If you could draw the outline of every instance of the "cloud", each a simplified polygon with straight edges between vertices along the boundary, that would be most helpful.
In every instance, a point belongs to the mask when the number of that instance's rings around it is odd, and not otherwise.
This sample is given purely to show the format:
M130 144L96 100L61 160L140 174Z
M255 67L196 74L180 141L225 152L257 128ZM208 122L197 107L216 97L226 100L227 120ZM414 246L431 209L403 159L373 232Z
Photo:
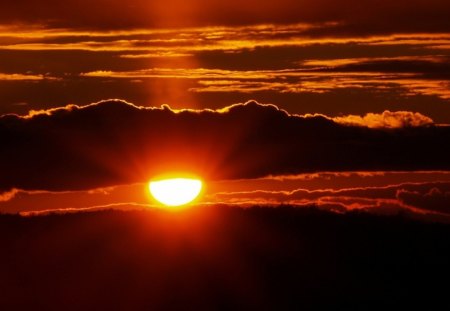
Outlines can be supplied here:
M406 204L420 208L426 210L434 211L443 213L450 214L450 187L445 188L433 187L433 188L420 191L414 191L406 190L402 189L397 191L397 198Z
M350 32L338 35L330 30L334 27L343 27L340 22L311 22L291 24L261 24L171 28L138 28L98 29L59 27L26 23L0 26L0 56L3 74L0 74L0 83L4 84L0 112L26 113L28 108L14 106L18 102L27 102L32 109L55 107L65 103L87 104L105 98L105 89L109 89L106 96L157 106L164 103L177 104L184 107L215 108L246 100L249 96L268 103L275 103L293 113L323 113L330 116L399 110L416 111L428 116L438 123L450 123L450 110L441 108L450 100L449 60L444 51L435 48L450 45L449 33L391 31L387 33L363 35ZM320 29L331 31L327 34Z
M5 23L9 22L39 24L49 24L57 28L74 27L88 29L146 28L215 25L245 25L257 23L330 23L325 29L312 29L311 34L318 35L324 33L346 34L388 33L398 30L410 32L419 30L426 31L438 31L449 30L447 15L449 4L444 0L417 0L380 3L374 0L365 1L363 6L356 0L349 1L343 6L331 0L300 1L290 0L267 1L263 3L255 0L239 1L232 0L227 2L219 1L193 0L188 3L178 0L170 0L163 2L151 2L140 0L130 0L126 5L121 2L114 3L104 0L96 0L89 3L89 9L92 14L86 14L86 8L79 5L79 1L67 0L63 6L53 0L36 1L32 0L25 2L0 2L0 19Z
M351 115L340 117L333 118L333 120L339 123L349 125L353 125L366 126L372 128L400 128L405 127L424 126L433 124L433 120L428 117L416 112L403 111L399 111L393 112L387 110L380 114L374 113L369 113L364 116Z
M305 189L297 189L290 191L275 191L261 190L237 192L225 192L213 194L215 197L224 199L228 197L250 199L255 198L275 200L279 202L298 200L315 200L326 197L340 197L374 199L396 199L399 190L409 191L427 191L432 188L450 188L450 183L446 182L438 182L430 183L426 183L404 183L396 185L392 185L375 187L360 187L337 189L338 190L330 189L311 190Z
M0 118L0 172L0 189L7 190L14 188L29 190L80 190L146 181L156 174L172 171L190 171L210 180L256 178L270 175L291 174L322 171L429 170L450 170L450 148L445 144L450 138L450 128L445 126L411 127L396 129L370 129L366 127L344 126L324 116L301 116L291 115L273 105L262 105L253 101L245 104L236 104L220 110L172 110L167 106L159 108L145 108L117 100L108 100L82 107L74 105L48 110L33 112L27 116L5 115Z
M19 190L17 189L12 189L8 191L1 193L0 191L0 202L5 202L13 199L19 192Z
M131 202L122 202L118 203L114 203L103 205L94 206L77 208L59 208L43 210L23 211L19 212L18 214L25 217L34 216L44 215L61 214L75 213L82 212L91 212L105 210L121 210L125 211L136 210L145 210L151 208L155 208L155 206L150 204L146 204Z
M32 81L53 80L58 80L58 78L49 76L41 75L26 74L12 73L1 73L0 71L0 81Z
M426 192L433 187L445 190L445 184L450 184L450 171L445 171L436 172L429 171L425 172L322 172L318 173L284 176L273 176L266 178L208 182L199 204L233 203L239 205L247 206L254 202L264 205L270 204L277 205L281 203L292 202L297 206L303 206L307 204L314 204L320 207L337 204L351 208L364 208L369 205L374 212L386 211L388 205L404 210L406 205L397 199L396 195L397 189ZM121 202L132 202L140 204L148 204L148 185L143 183L79 191L34 191L14 190L16 196L4 195L9 196L9 200L0 202L0 210L4 213L15 213L27 211L81 209L103 206L108 207ZM411 210L410 205L406 209Z
M423 183L405 183L394 185L371 187L345 188L336 190L330 189L317 190L299 189L291 191L276 191L262 190L237 192L235 191L214 193L209 196L210 201L218 201L223 203L242 204L250 205L255 204L267 205L292 204L301 206L314 204L322 208L329 208L333 209L339 205L339 211L364 210L375 213L382 214L394 214L400 211L407 211L420 214L437 212L443 214L450 215L450 182L425 182Z
M359 55L360 61L331 60L323 59L321 55L316 53L297 53L291 61L309 65L337 65L348 70L369 70L382 65L390 71L397 69L411 71L417 65L422 68L421 61L442 58L441 66L448 67L445 61L447 57L436 51L435 47L445 48L450 42L449 33L420 32L416 33L395 32L362 36L350 33L344 35L332 33L321 35L311 35L309 31L332 28L340 23L296 23L279 25L269 24L257 24L242 26L216 26L189 28L175 28L100 30L87 31L83 29L72 28L68 29L39 27L27 24L19 26L0 27L0 50L27 51L80 51L117 53L122 58L144 58L200 56L212 52L222 52L229 55L252 52L263 49L304 48L319 51L326 47L330 57L342 58L350 53L347 47L372 49L376 53ZM398 58L392 58L396 52L390 50L388 46L397 46L400 51L409 47L417 50L404 55L400 53ZM402 61L407 61L409 56L411 69L401 65ZM427 49L427 54L422 53L416 49ZM276 57L277 62L283 61ZM439 69L436 63L434 68ZM383 50L389 51L383 54Z
M420 57L405 57L407 58L368 61L367 59L332 59L324 61L306 61L299 67L293 66L289 68L266 70L238 70L199 68L153 68L125 71L99 70L81 73L79 77L88 78L99 78L104 80L119 79L175 79L196 80L196 86L188 90L192 92L222 92L254 93L264 91L269 91L283 93L327 93L342 89L368 89L379 92L392 92L400 89L405 96L422 95L438 96L443 99L450 99L450 85L448 81L448 58L440 57L424 57L423 61Z

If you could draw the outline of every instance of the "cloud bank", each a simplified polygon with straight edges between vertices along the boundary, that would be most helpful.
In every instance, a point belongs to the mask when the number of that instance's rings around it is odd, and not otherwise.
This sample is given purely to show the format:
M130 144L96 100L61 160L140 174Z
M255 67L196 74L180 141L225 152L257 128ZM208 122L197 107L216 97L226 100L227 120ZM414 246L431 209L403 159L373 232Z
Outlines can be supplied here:
M0 147L0 187L3 191L15 188L29 190L80 190L146 181L155 175L171 171L186 171L198 174L208 180L257 178L269 175L292 174L321 171L390 170L450 170L450 147L446 144L450 139L450 128L439 126L410 126L393 129L388 128L374 129L366 127L342 125L324 116L301 116L291 115L273 105L262 105L255 102L233 105L220 110L187 110L175 111L166 106L159 108L145 108L117 100L108 100L82 107L71 105L66 107L31 113L27 116L7 115L0 117L0 138L3 143Z

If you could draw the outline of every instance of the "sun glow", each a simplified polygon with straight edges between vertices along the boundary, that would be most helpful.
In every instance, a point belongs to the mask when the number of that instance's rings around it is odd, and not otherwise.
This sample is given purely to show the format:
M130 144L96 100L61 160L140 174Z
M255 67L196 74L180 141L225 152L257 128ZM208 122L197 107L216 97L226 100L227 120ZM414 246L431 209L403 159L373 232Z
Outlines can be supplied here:
M196 198L197 198L201 191L202 190L203 184L201 180L192 178L170 178L172 179L167 179L152 181L149 182L149 189L152 196L159 202L167 206L175 207L185 205L191 202Z

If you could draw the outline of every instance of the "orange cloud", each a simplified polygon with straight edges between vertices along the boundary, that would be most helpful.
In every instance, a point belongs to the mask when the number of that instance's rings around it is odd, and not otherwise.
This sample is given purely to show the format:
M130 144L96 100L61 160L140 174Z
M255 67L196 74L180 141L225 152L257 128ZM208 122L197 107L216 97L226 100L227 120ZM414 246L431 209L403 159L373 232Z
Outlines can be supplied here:
M116 71L104 70L82 73L80 77L85 77L109 79L127 79L131 80L140 79L178 79L197 80L198 87L191 87L188 91L200 93L210 92L245 93L252 93L264 91L270 91L284 93L326 93L341 89L354 88L358 89L369 88L373 90L386 91L399 87L406 95L433 95L446 99L450 98L450 86L448 81L440 79L427 79L418 73L406 73L402 72L394 73L363 71L365 72L351 72L313 70L297 68L274 70L234 70L199 68L151 68L129 71Z
M13 73L0 73L0 80L5 81L31 81L52 80L61 80L58 78L45 75L24 74Z
M47 28L34 25L3 25L0 29L0 36L4 38L0 49L11 50L72 50L124 52L121 56L130 58L143 57L185 56L202 51L217 51L238 52L248 49L252 50L259 47L300 47L324 44L353 44L377 46L391 45L432 46L445 46L450 44L450 37L448 33L396 33L389 35L372 35L364 36L352 35L344 36L331 34L327 36L311 36L310 32L314 30L339 25L339 23L298 23L285 25L267 24L257 24L245 26L221 26L182 28L173 29L169 28L108 30L91 30ZM319 60L311 60L308 64L318 64Z
M0 191L0 202L5 202L13 199L19 192L19 190L14 188L9 191L1 193Z
M357 126L366 126L370 128L394 128L411 127L432 125L434 120L417 112L403 111L398 111L392 112L387 110L380 114L374 113L369 113L363 116L349 115L341 117L336 117L332 119L341 124Z

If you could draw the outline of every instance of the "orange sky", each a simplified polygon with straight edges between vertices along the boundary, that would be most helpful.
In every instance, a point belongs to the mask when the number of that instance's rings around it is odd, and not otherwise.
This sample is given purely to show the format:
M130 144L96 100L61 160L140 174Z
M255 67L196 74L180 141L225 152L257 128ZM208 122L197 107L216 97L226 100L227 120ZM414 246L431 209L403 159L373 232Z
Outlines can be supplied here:
M298 204L315 203L330 209L375 208L390 210L401 208L443 212L440 207L430 208L425 201L434 200L436 206L448 199L448 147L444 146L450 121L450 30L448 1L349 1L344 4L329 0L239 1L154 1L132 0L125 3L105 0L81 1L33 1L0 4L0 137L6 142L0 148L3 172L0 176L0 212L7 212L131 205L139 208L148 205L141 182L155 172L176 167L200 169L208 177L214 175L202 203L222 202L238 204L287 202ZM305 150L303 160L311 165L310 169L285 157L287 143L276 141L264 116L274 112L257 108L234 120L236 127L217 138L222 128L210 130L199 125L189 136L178 132L181 127L174 121L163 128L136 121L146 108L168 105L167 113L180 109L195 109L199 115L226 115L232 105L250 101L312 122L309 128L319 127L317 142L311 133L300 134L314 150ZM113 98L122 100L138 110L134 119L115 114L106 108L90 104ZM357 145L321 133L324 120L344 133L346 128L366 128L374 131L355 130ZM337 167L336 173L280 181L261 179L265 174L282 175L326 171ZM353 166L338 158L350 156L364 144L361 163L356 155ZM325 155L313 155L320 147L336 157L327 161ZM371 197L381 187L390 191L387 197ZM74 182L63 180L57 185L53 184L55 176L71 176ZM91 136L105 144L94 150L89 142ZM410 159L398 160L406 149L414 151ZM357 195L349 190L366 186L367 193ZM60 173L64 159L69 162L67 175ZM159 130L171 139L165 142L158 141ZM358 173L364 170L381 173L364 177ZM319 196L310 191L334 189ZM138 135L153 128L155 136ZM96 172L97 181L82 172ZM347 176L337 175L341 171L354 171ZM420 138L431 137L416 143L410 137ZM197 122L214 123L207 117ZM369 155L371 145L378 157ZM27 154L40 155L29 161ZM111 150L124 157L110 156ZM154 163L159 161L159 168L153 172ZM397 134L400 138L400 143L393 143ZM258 130L268 139L260 139ZM349 191L345 196L335 191ZM47 145L48 153L39 150ZM78 177L68 172L80 172ZM440 172L421 172L427 169Z
M373 307L426 305L425 310L446 309L450 254L450 0L0 0L0 310L279 310L326 309L364 309L368 304Z
M258 179L210 182L205 185L206 189L197 204L203 205L228 204L239 206L291 204L302 206L317 204L321 209L339 212L350 210L366 210L376 214L389 215L404 211L430 219L450 221L450 219L445 210L439 209L433 210L432 205L419 201L420 195L425 195L434 189L446 194L450 189L450 172L373 172L323 173L273 177ZM41 191L13 191L3 194L0 198L0 206L5 213L21 213L25 215L52 212L60 212L89 211L108 208L127 210L154 208L161 208L149 199L147 184L137 184L95 189L87 191L65 191L61 192Z

